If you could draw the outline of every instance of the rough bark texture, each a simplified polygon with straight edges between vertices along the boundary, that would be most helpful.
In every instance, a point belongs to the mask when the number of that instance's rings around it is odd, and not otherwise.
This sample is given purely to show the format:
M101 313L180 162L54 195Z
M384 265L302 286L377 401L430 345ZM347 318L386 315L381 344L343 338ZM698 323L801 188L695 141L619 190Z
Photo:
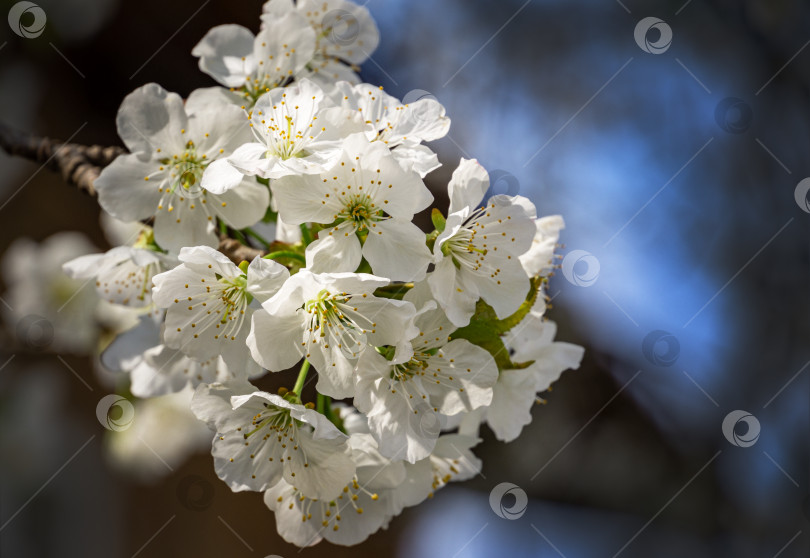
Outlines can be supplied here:
M244 245L235 239L221 235L218 249L236 264L238 264L242 261L251 261L257 256L267 254L262 250Z
M104 147L96 145L90 146L62 142L58 140L40 137L14 129L0 122L0 145L8 154L20 156L45 166L51 170L60 173L65 182L90 195L95 195L93 183L103 168L124 152L123 148L115 146Z
M118 156L126 152L123 148L115 146L86 146L38 136L12 128L0 122L0 147L9 154L19 156L40 164L55 172L59 172L66 183L91 196L95 196L94 182L104 167L108 165ZM219 250L237 264L244 260L250 261L258 255L265 255L265 251L244 245L235 239L222 235L220 239Z

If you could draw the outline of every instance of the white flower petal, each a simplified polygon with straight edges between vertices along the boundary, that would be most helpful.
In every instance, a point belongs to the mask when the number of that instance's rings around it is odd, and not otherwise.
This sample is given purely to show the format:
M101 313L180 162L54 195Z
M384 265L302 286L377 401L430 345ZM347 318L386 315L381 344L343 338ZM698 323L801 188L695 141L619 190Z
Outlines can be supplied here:
M277 262L257 256L248 266L247 279L247 291L261 302L268 299L278 292L282 285L290 276L288 269Z
M217 215L233 228L240 229L254 225L264 217L269 203L269 192L267 186L248 180L244 180L239 186L227 191L223 195L215 196L212 202Z
M163 152L182 152L181 130L187 128L187 118L182 98L177 94L168 92L156 83L149 83L135 90L124 99L118 113L116 121L119 135L132 153L155 155L159 149Z
M319 176L287 176L271 181L274 202L276 203L279 214L285 222L294 225L299 225L306 222L329 223L335 220L335 213L340 210L338 199L334 194L332 188L327 186Z
M456 339L442 346L436 355L428 359L428 370L432 370L436 376L428 376L424 382L432 403L444 414L449 415L470 411L490 404L493 396L493 387L498 379L498 367L489 352L463 339Z
M247 76L253 71L256 63L253 57L254 39L253 33L245 27L233 24L229 24L213 27L192 50L192 55L199 58L199 68L226 87L239 87L243 85Z
M427 281L435 298L452 322L458 327L466 326L475 311L475 307L478 296L478 290L474 283L469 285L462 283L455 266L450 258L443 258L436 266L435 270L428 276Z
M520 256L520 261L529 276L545 276L553 269L554 261L554 251L559 238L559 233L565 226L563 218L558 215L552 215L535 220L536 232L530 249Z
M355 472L355 465L348 451L347 440L331 423L326 423L338 434L330 438L322 436L317 439L307 432L299 431L297 438L299 449L288 453L292 459L287 461L284 477L288 483L294 483L297 489L310 497L328 500L335 498L350 481ZM323 428L316 428L315 432L319 434Z
M424 278L428 266L431 262L432 256L425 243L425 234L415 225L409 221L402 221L395 219L388 219L377 222L375 227L370 231L363 247L363 254L371 266L374 273L398 281L418 281Z
M198 199L180 198L175 195L173 200L169 206L159 210L155 216L154 231L155 241L163 248L171 252L178 253L183 247L192 246L205 246L214 247L218 245L218 239L215 232L213 219L209 220L201 206L202 200Z
M102 365L108 370L114 372L130 372L142 359L143 353L148 349L160 344L160 325L150 316L140 316L136 326L120 334L102 351L100 358Z
M206 168L202 177L201 186L204 189L213 194L222 194L240 185L244 179L244 175L238 170L226 159L220 159L213 162Z
M295 12L289 12L274 18L265 20L265 26L257 35L253 50L253 55L257 64L257 77L262 83L279 85L288 77L299 74L313 57L315 51L316 41L315 31L308 24L305 18Z
M301 318L294 314L285 316L281 315L272 316L262 309L253 313L252 325L246 342L252 356L258 363L271 371L287 370L302 358L301 343L303 322Z
M499 441L509 442L517 438L520 434L524 426L532 422L531 410L536 400L535 386L536 382L535 376L528 368L518 370L502 370L494 389L492 402L487 410L487 422Z
M99 203L105 211L114 217L123 221L137 221L153 216L158 206L161 196L159 189L159 180L153 181L144 180L158 170L159 164L135 154L125 154L119 156L109 165L103 169L94 183L98 196Z
M423 178L428 174L441 166L437 155L431 149L426 146L421 144L411 145L402 144L392 149L391 154L404 169L416 172Z
M362 395L355 397L355 406L368 417L369 429L377 442L381 454L393 460L406 460L412 464L430 455L434 447L440 431L439 421L434 410L423 397L425 393L419 378L412 378L406 381L393 381L387 377L390 373L390 365L382 356L373 351L366 351L360 358L357 368L357 383L355 392Z
M476 159L462 159L454 172L448 185L448 194L450 198L449 214L456 213L466 208L473 209L479 205L489 187L489 175Z
M350 234L322 234L319 239L310 244L306 249L306 267L316 273L354 272L362 260L361 243L354 232Z

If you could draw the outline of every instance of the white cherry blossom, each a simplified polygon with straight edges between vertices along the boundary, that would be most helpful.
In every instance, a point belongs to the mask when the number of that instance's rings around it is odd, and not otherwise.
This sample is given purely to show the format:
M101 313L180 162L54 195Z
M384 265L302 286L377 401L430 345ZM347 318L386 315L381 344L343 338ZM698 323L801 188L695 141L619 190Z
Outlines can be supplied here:
M136 397L147 398L178 392L189 386L193 389L202 383L225 382L234 380L237 376L231 372L221 357L212 357L205 361L197 361L185 355L181 352L161 344L144 351L141 361L130 372L131 383L130 390Z
M531 409L538 400L536 393L546 391L554 381L558 380L563 371L570 369L578 369L584 353L584 348L569 343L554 341L556 334L556 324L539 316L531 314L503 339L511 354L511 359L515 362L534 362L526 368L502 370L495 385L491 405L480 413L475 413L467 420L476 423L485 420L500 441L509 442L517 438L524 427L532 421Z
M435 270L428 279L433 295L453 323L460 327L466 325L475 311L475 305L479 297L491 305L500 319L513 314L524 300L529 289L529 278L522 266L519 257L529 250L536 231L534 205L528 200L520 196L513 197L502 195L493 196L484 206L480 206L489 185L488 173L474 160L462 159L449 184L450 208L444 231L437 238L434 246Z
M99 320L101 308L99 298L89 281L70 278L61 268L67 261L99 250L83 234L76 232L59 232L39 242L26 238L17 238L8 247L2 258L2 274L6 290L2 297L7 303L0 308L9 331L14 332L18 341L24 348L86 354L93 351L101 332Z
M283 479L307 497L330 500L337 497L355 473L355 465L351 458L347 437L321 414L280 396L259 391L247 383L199 385L191 406L193 412L215 432L212 448L217 474L235 491L264 491Z
M307 64L313 57L316 45L315 31L304 17L294 10L266 20L263 28L256 36L247 28L233 24L217 26L211 29L192 51L192 55L199 58L199 68L224 86L230 88L242 102L250 106L264 93L283 84L304 71Z
M380 141L391 149L392 154L403 167L409 170L413 169L423 177L440 166L437 156L421 142L438 140L449 132L450 120L446 115L444 107L435 99L425 98L404 105L396 98L386 93L379 87L364 83L355 85L345 82L338 82L332 96L341 106L361 114L366 125L366 137L371 141Z
M107 372L130 374L130 389L134 396L145 398L150 398L179 392L189 385L192 389L201 383L224 382L255 377L264 371L254 362L249 361L245 369L232 372L221 357L216 356L200 361L191 358L179 351L163 344L161 333L166 313L163 309L147 314L141 315L135 326L117 335L100 355L100 362Z
M450 340L456 328L432 300L416 315L415 324L419 331L411 341L414 352L409 362L392 363L376 351L365 351L358 363L354 403L360 411L367 415L369 428L379 445L382 455L395 460L406 460L411 463L426 458L433 450L440 433L442 415L453 415L489 405L493 396L492 387L498 379L498 369L492 356L485 350L463 339ZM418 291L427 291L427 285L421 284L409 292L405 299L420 305L426 298Z
M375 274L399 281L423 279L432 258L425 242L425 235L412 221L415 214L429 206L433 198L417 173L404 170L395 160L384 145L378 142L370 143L361 134L351 136L345 143L343 155L333 167L319 175L283 179L272 183L273 195L283 219L292 224L311 222L334 225L321 230L317 241L307 248L308 267L316 271L354 272L364 256Z
M119 110L117 121L119 134L130 152L120 156L102 171L95 183L100 205L114 217L124 221L137 221L154 216L154 237L161 248L176 252L182 247L199 245L216 246L218 241L215 231L216 218L234 228L240 229L254 224L264 216L269 200L267 188L253 181L243 180L224 191L210 192L201 187L203 176L212 161L230 155L232 150L250 140L250 131L240 108L226 103L213 101L206 91L192 93L185 105L179 95L168 92L156 84L146 84L126 97Z
M77 279L96 279L95 286L99 297L111 303L138 308L150 305L152 301L151 294L153 276L175 266L176 258L157 251L149 246L148 242L140 242L133 246L120 246L112 249L105 253L81 256L64 264L63 269L68 276ZM151 232L143 234L151 237Z
M254 298L265 300L275 293L289 276L288 269L275 262L256 257L245 270L237 266L221 253L209 247L200 246L181 249L179 259L182 263L178 267L154 277L153 297L156 304L167 309L164 340L168 347L179 350L197 360L204 361L220 355L234 372L241 372L248 368L249 355L245 345L254 308L251 304Z
M250 334L246 340L254 359L270 371L280 371L291 367L303 357L309 360L318 372L317 390L336 399L354 396L354 367L362 352L370 347L391 345L396 347L396 358L408 360L412 352L410 343L415 307L409 302L379 298L372 295L375 289L388 284L388 280L373 275L347 273L317 274L303 268L288 280L272 298L262 304L262 309L254 314Z
M340 545L352 545L360 543L370 535L386 525L391 516L399 513L403 507L397 493L400 486L407 482L407 473L403 462L392 462L380 454L373 438L368 434L359 433L350 435L349 443L352 449L352 458L356 465L356 474L335 499L325 500L307 498L283 479L265 493L265 504L275 513L277 529L286 541L301 547L312 546L323 540Z
M474 477L481 472L482 462L470 450L480 442L479 438L458 434L448 434L440 437L433 452L429 458L433 478L431 495L451 482L467 480Z
M553 215L535 219L536 231L530 249L519 257L521 263L529 276L546 276L554 267L554 251L559 240L560 232L565 226L562 216Z
M284 176L319 173L333 166L340 156L343 139L349 135L364 130L359 116L333 104L316 84L309 80L302 80L287 87L274 89L259 98L248 117L255 141L244 143L228 157L212 164L203 181L203 187L216 192L224 192L239 185L245 175L274 179Z
M280 18L293 11L305 16L314 31L316 39L316 48L313 58L309 61L299 77L309 77L324 86L328 86L342 80L355 83L359 81L356 72L360 69L356 66L366 61L379 44L379 32L367 8L346 0L301 0L293 4L292 0L270 0L264 4L262 18L263 25L271 25Z

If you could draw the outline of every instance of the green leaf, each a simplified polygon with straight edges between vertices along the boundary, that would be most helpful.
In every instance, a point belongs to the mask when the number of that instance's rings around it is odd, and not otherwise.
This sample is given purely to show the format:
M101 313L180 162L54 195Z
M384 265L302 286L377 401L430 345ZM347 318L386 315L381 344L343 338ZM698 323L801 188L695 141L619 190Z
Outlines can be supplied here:
M476 304L476 310L468 325L455 331L451 336L452 339L465 339L489 352L493 357L499 370L514 369L524 369L534 362L516 363L511 360L508 350L504 344L501 335L508 332L523 320L529 313L537 298L542 280L538 278L532 278L529 292L526 299L515 313L503 320L499 320L493 308L481 299Z
M509 331L519 324L528 314L536 302L541 286L546 279L545 278L533 277L530 281L530 288L525 301L521 305L516 312L503 320L499 320L497 326L500 333L505 333Z
M278 213L274 211L269 207L268 208L263 218L262 217L262 222L266 223L270 223L271 222L276 223L277 221Z
M451 336L452 339L464 339L486 350L491 354L500 370L511 369L516 367L511 361L509 353L500 336L497 317L492 307L482 300L479 300L476 305L476 311L468 325L455 331Z

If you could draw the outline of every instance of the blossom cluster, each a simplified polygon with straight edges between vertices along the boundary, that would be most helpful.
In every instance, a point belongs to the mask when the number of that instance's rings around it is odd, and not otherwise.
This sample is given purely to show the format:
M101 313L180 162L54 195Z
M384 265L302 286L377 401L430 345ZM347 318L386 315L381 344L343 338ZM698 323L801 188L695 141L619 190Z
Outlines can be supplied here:
M262 492L283 539L303 547L325 540L344 545L358 544L407 507L417 505L449 482L472 478L482 465L472 452L483 422L503 441L513 441L531 420L531 407L564 370L580 366L582 348L555 340L556 326L545 318L547 280L554 267L554 250L564 221L558 216L538 218L533 202L522 196L488 195L489 173L475 160L461 159L447 185L448 211L432 210L433 231L425 233L413 220L434 203L423 178L441 164L426 143L446 136L451 124L443 106L432 97L405 104L372 84L362 83L356 73L380 39L367 9L345 0L271 0L264 5L258 34L236 24L213 27L192 51L201 69L220 85L193 91L186 99L155 84L143 85L125 98L117 116L118 133L129 151L103 170L95 185L102 209L118 220L142 224L135 238L103 254L81 256L63 265L69 277L93 281L101 299L136 312L138 322L115 338L101 355L105 366L129 375L131 394L148 399L192 389L191 411L210 428L215 472L234 491ZM268 372L280 372L301 364L295 384L272 394L257 387ZM223 239L234 239L260 254L245 262L218 250ZM314 379L315 399L307 402L304 387Z

